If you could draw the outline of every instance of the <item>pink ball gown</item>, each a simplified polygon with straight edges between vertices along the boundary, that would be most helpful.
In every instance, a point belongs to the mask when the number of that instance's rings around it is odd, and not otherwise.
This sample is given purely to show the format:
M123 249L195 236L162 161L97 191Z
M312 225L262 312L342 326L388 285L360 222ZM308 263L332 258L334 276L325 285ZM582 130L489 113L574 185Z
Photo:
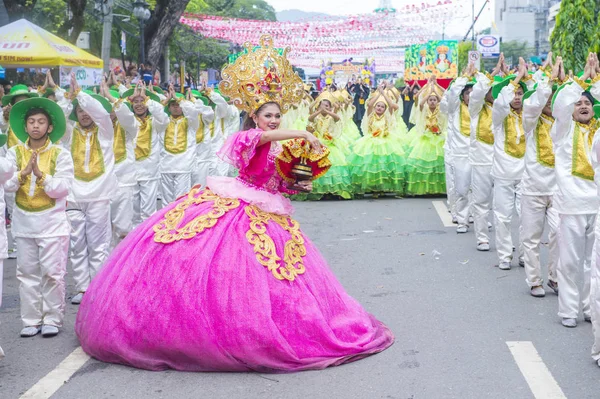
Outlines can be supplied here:
M353 361L384 350L393 344L393 333L345 292L316 248L300 231L298 223L289 217L292 211L291 202L280 194L286 191L285 184L276 172L275 159L281 148L278 142L259 146L262 130L256 129L237 133L229 138L218 154L241 171L238 178L210 177L205 191L195 187L188 194L155 214L136 229L117 247L84 295L76 320L76 333L85 352L99 360L152 370L173 369L187 371L237 371L284 372L323 368Z

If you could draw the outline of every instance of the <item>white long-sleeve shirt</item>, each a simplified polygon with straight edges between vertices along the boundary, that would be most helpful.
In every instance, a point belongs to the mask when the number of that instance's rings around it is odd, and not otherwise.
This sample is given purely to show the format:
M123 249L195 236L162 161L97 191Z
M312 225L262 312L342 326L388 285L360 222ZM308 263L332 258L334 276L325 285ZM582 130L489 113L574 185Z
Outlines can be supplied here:
M148 99L147 106L150 113L144 120L134 115L133 111L126 105L122 102L116 105L114 111L118 118L120 123L128 133L135 135L134 146L134 150L136 177L138 181L142 181L155 180L160 178L159 170L161 139L169 122L169 116L165 113L163 105L153 100Z
M553 114L555 118L555 125L552 131L552 136L555 152L555 164L557 187L553 202L555 209L562 214L594 214L598 211L599 203L595 181L594 171L589 161L590 143L590 135L594 135L596 131L590 131L590 126L582 125L574 121L572 116L575 106L585 90L575 81L565 87L556 96L553 106ZM594 98L600 98L600 83L595 83L590 91Z
M67 199L74 177L73 161L69 152L60 146L53 144L48 140L47 144L39 150L37 158L39 168L46 175L43 183L39 184L36 176L32 173L24 179L23 185L19 180L19 171L25 168L31 158L33 152L27 143L21 143L8 150L6 159L17 172L5 183L6 192L16 192L13 216L12 233L13 237L34 238L44 238L70 235L70 225L67 218L66 209Z
M493 109L492 104L486 102L485 98L491 87L491 81L484 73L478 73L476 78L477 82L474 86L469 98L469 112L471 119L471 130L469 154L469 161L471 165L480 166L491 166L493 162L494 144L494 138L492 124L492 114Z
M451 151L452 157L464 158L468 157L469 153L471 129L471 119L469 114L468 107L461 99L461 94L469 80L463 76L455 80L452 86L445 93L440 105L440 111L446 115L448 119L447 136L448 149Z
M115 161L113 148L114 140L114 133L112 121L109 114L103 107L100 102L84 92L79 92L77 98L79 105L90 117L94 123L90 129L83 129L78 122L68 121L66 132L61 141L62 145L71 153L74 169L74 179L71 192L68 197L68 201L83 202L92 202L111 199L117 187L117 181L114 170ZM68 109L63 108L64 113L68 116Z
M522 180L522 195L553 195L556 190L555 159L551 136L551 130L554 124L554 119L543 114L542 112L548 100L552 94L552 86L549 81L538 82L537 90L523 103L523 125L526 139L525 168Z
M161 150L160 173L190 173L194 168L194 161L196 150L196 135L200 124L199 120L201 117L201 108L190 101L182 100L180 104L184 115L178 118L170 117L164 135L161 136Z
M494 151L491 174L495 179L512 180L521 180L524 169L525 141L522 118L522 114L515 112L510 105L515 96L515 88L511 83L502 89L492 108L492 122L494 137Z
M8 256L8 242L5 221L5 208L6 206L4 196L4 184L12 178L16 170L15 166L7 159L5 157L6 148L4 147L0 150L3 154L0 158L0 259L6 259Z

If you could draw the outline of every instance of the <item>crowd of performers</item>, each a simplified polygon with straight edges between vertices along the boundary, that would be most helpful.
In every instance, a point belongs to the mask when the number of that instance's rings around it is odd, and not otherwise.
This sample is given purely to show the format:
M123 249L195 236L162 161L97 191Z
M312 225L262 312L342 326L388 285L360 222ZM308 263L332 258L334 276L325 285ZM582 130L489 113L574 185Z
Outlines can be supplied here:
M509 70L502 55L492 72L478 71L471 65L445 91L433 77L415 93L409 120L414 125L409 131L403 118L403 95L394 86L382 84L370 93L360 129L354 122L353 96L348 91L328 87L313 100L309 88L273 126L287 132L309 132L329 149L330 171L313 182L310 194L289 193L297 200L331 197L349 199L366 194L390 193L399 196L447 194L449 206L459 234L466 233L473 218L477 251L490 251L489 221L492 215L499 269L510 270L516 252L519 265L524 266L532 297L546 296L540 256L541 240L546 227L549 233L547 286L558 295L559 314L565 327L576 327L580 312L594 327L593 358L600 364L600 246L594 246L600 187L600 135L595 135L600 114L600 62L592 52L581 74L566 74L562 59L550 56L542 68L531 73L521 58L517 70ZM22 336L55 336L62 325L65 305L65 275L69 258L76 287L70 302L78 305L113 247L140 223L156 213L158 195L166 207L195 186L206 187L208 176L233 176L239 172L216 155L229 137L240 131L240 111L217 90L189 91L184 95L140 84L130 88L112 81L112 76L93 91L80 90L73 76L68 92L57 87L49 74L45 85L34 91L17 84L1 99L4 107L0 127L6 134L5 156L0 159L0 177L18 251L17 274L20 284ZM58 112L67 116L66 126L53 125L48 141L38 142L36 135L42 130L29 115L32 109L44 109L52 122ZM514 246L511 227L515 211L520 217L520 245ZM276 139L293 138L291 134L279 134ZM583 275L583 290L578 287L579 275Z

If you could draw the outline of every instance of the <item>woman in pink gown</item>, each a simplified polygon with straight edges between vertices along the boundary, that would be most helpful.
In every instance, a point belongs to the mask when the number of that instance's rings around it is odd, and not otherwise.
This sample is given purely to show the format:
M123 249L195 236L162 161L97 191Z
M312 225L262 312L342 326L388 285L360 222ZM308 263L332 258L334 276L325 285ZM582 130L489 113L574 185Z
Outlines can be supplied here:
M116 248L85 294L78 313L75 329L84 351L99 360L152 370L286 372L323 368L357 360L388 348L394 341L392 332L345 292L316 248L301 231L297 222L291 219L292 205L281 193L292 193L277 172L275 160L282 148L278 141L302 137L313 146L320 146L319 140L308 132L279 130L281 107L277 102L264 102L245 124L246 129L231 136L217 155L240 171L238 178L210 177L205 189L195 188L174 203L159 211L137 228Z

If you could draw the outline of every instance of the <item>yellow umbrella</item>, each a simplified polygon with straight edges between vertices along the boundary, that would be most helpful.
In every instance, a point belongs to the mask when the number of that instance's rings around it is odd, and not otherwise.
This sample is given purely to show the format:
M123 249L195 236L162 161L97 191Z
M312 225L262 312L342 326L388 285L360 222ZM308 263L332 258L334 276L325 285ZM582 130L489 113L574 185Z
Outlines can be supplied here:
M103 68L103 61L68 42L50 33L25 19L21 19L10 24L0 27L0 65L11 68L22 67L43 67L66 66L75 66L93 68Z

